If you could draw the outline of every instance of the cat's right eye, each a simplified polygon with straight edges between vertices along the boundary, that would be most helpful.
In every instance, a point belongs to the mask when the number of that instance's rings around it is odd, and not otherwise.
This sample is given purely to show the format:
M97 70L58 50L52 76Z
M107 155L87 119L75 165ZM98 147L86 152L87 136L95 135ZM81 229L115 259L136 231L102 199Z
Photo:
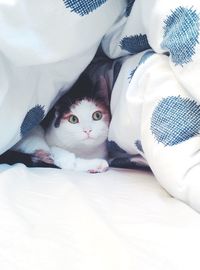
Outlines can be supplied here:
M68 119L69 122L73 124L75 124L79 123L79 121L78 117L74 115L70 115Z

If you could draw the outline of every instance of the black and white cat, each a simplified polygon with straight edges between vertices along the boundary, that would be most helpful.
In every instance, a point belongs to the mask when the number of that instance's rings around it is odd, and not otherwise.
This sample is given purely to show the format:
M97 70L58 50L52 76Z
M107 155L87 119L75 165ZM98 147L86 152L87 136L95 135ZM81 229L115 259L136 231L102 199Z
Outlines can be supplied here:
M108 88L105 80L103 76L101 76L95 85L84 75L82 75L75 84L70 91L60 98L51 111L50 111L41 125L33 129L30 133L14 146L13 150L22 154L30 154L33 165L41 163L51 167L56 165L61 168L79 171L85 171L93 173L106 171L108 168L106 143L110 121L109 98Z

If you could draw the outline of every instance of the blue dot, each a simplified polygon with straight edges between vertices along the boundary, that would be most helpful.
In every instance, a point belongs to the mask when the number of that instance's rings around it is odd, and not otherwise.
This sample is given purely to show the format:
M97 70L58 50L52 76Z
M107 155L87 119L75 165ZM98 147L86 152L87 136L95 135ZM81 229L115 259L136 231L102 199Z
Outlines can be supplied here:
M164 22L164 38L162 44L161 42L161 47L166 50L167 49L170 53L172 61L175 65L181 65L186 64L192 61L192 57L195 53L195 48L198 43L199 34L200 26L200 21L199 14L197 14L197 11L192 8L186 8L181 6L172 11L171 13Z
M140 140L136 140L135 144L137 148L140 152L144 153L141 141Z
M157 141L167 146L171 146L176 145L189 139L199 134L200 130L200 105L197 104L196 101L178 96L170 96L163 99L159 102L154 111L152 115L151 122L151 129L152 133Z
M126 13L125 14L127 18L130 14L133 6L133 5L135 1L136 0L127 0L127 4Z
M32 109L28 111L25 117L21 126L21 135L24 136L36 126L41 122L45 115L45 111L43 106L37 105L36 106L32 108Z
M89 14L90 13L94 11L105 3L108 0L63 0L66 7L66 8L70 8L72 12L74 12L80 15L80 16L84 16Z
M127 51L132 54L136 54L140 52L144 51L151 48L148 42L147 37L146 35L139 34L134 36L124 37L120 42L120 46L122 49Z

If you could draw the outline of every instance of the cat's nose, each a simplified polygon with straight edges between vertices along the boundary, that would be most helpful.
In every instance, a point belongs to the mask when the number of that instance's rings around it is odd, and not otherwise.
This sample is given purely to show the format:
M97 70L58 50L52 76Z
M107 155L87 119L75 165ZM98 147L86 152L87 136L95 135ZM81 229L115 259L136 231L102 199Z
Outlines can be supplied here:
M82 131L88 135L93 131L90 129L85 129Z

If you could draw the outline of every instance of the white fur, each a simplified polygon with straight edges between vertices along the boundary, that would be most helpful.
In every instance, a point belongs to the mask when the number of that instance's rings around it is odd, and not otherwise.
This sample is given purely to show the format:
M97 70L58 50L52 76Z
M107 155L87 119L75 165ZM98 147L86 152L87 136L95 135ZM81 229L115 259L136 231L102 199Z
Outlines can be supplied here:
M105 142L107 138L108 132L108 125L104 119L97 121L92 120L92 114L99 109L94 103L86 100L82 100L79 104L74 106L71 110L72 114L76 115L79 119L79 123L75 124L72 124L66 120L61 120L60 126L59 128L55 128L53 123L46 134L46 140L49 146L56 146L64 149L69 151L73 153L78 157L85 158L105 158L107 154ZM91 130L90 135L91 138L88 138L88 135L83 131Z
M50 148L45 140L44 135L44 131L42 127L40 126L39 126L35 128L26 136L13 147L14 150L20 151L24 153L33 153L37 150L41 150L41 149L47 152L50 152Z
M92 119L92 115L95 111L99 111L99 108L92 102L84 100L71 108L71 113L75 115L79 118L79 123L75 124L70 123L67 119L62 119L59 127L55 128L54 123L50 126L45 135L43 130L40 126L32 130L28 136L23 139L14 147L15 149L25 153L33 153L37 150L43 150L51 154L54 160L54 164L64 169L77 170L77 171L100 172L107 170L108 164L105 159L107 155L106 146L106 141L108 133L108 124L103 117L101 120L96 121ZM90 129L89 135L84 131L89 131Z
M108 164L106 160L102 159L90 159L76 158L76 156L72 153L68 152L68 151L61 148L55 147L51 147L51 153L54 159L54 164L64 169L79 171L83 171L93 173L103 172L107 170L109 165Z

